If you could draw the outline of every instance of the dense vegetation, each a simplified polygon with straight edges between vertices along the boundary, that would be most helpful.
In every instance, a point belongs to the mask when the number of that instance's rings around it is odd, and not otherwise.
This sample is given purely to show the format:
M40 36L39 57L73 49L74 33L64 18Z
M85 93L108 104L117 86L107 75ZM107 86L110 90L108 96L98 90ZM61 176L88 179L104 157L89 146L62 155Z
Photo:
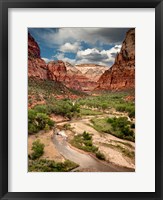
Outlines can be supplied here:
M92 137L89 132L84 131L83 134L75 135L73 139L72 139L70 143L74 146L85 151L95 153L96 157L102 160L106 160L105 159L104 153L103 155L102 153L98 151L98 147L94 146L92 141Z
M78 100L78 104L82 106L86 106L89 108L97 108L104 111L107 110L112 109L110 108L114 108L118 111L125 112L127 112L130 118L135 117L135 103L132 101L126 101L125 98L128 94L129 93L120 92L116 92L118 93L109 93L103 94L99 96L91 96L86 98L82 98Z
M81 116L88 115L99 115L104 114L100 111L93 110L86 108L80 108L80 114Z
M117 136L120 138L129 140L134 141L135 141L135 136L134 131L130 128L132 127L132 123L129 121L128 120L126 117L121 117L117 118L116 117L112 118L108 118L107 122L111 124L112 129L111 129L116 135Z
M41 112L37 112L33 109L29 109L28 112L28 133L36 133L41 130L45 130L46 131L50 129L54 126L54 123L46 114Z
M51 129L54 125L54 122L50 119L49 115L52 114L60 115L69 118L67 119L71 119L74 117L78 117L80 112L80 109L78 105L77 104L73 104L72 101L71 101L67 99L61 100L57 100L53 98L54 99L50 99L48 104L46 105L37 105L33 108L28 110L28 132L31 133L36 133L41 130L47 130Z
M132 96L132 92L128 93L129 92L108 92L101 94L98 95L100 96L89 96L85 93L78 91L73 90L68 88L61 83L48 80L44 81L45 80L37 80L30 78L29 77L28 83L29 87L28 88L28 92L29 98L28 100L30 105L35 102L36 103L39 101L44 101L46 106L48 107L44 107L45 109L43 113L47 114L51 112L65 116L71 119L76 111L72 109L72 101L75 102L75 106L73 106L74 109L78 109L77 113L79 113L79 107L81 115L97 115L101 113L102 113L102 111L108 110L112 108L114 108L118 111L123 112L127 112L130 118L135 117L135 105L134 101L127 101L126 102L125 97L131 94ZM55 97L56 95L60 95L68 99L70 95L74 94L78 96L78 100L62 99L64 100L56 100ZM91 109L95 108L98 110L93 110ZM82 107L85 106L85 108ZM76 106L77 108L74 107Z
M31 172L67 172L72 170L79 166L79 165L69 160L66 160L66 161L62 163L63 162L56 162L52 160L41 159L39 160L29 160L28 167L28 171Z
M52 114L61 115L70 119L73 117L78 116L78 115L80 112L80 110L79 105L74 103L70 100L69 99L57 100L53 98L51 99L50 99L46 105L38 105L33 108L36 112L43 113L44 113L48 115Z
M70 119L72 119L72 117L77 117L79 115L80 111L79 105L75 103L74 103L70 100L69 99L57 100L56 101L55 99L50 102L49 101L48 108L49 112L52 113L56 114L61 115Z
M44 144L39 141L41 140L37 140L35 141L34 141L32 145L32 149L33 151L31 155L29 155L29 158L33 160L40 158L43 154L44 152Z
M121 117L117 118L116 117L112 118L103 118L101 119L95 118L90 121L93 123L93 126L97 131L102 132L108 133L116 136L120 138L132 141L135 141L135 135L132 127L134 127L134 124L129 121L128 120L126 117Z
M105 160L105 155L99 151L96 152L96 157L101 160Z

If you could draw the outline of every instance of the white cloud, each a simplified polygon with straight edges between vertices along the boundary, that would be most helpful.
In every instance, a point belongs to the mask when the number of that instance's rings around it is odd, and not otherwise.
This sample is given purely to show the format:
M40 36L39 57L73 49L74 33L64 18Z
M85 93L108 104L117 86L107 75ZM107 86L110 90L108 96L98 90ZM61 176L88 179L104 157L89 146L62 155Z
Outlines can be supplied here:
M72 65L86 63L91 63L108 66L110 67L111 66L114 64L115 58L117 54L120 50L121 49L121 45L115 45L115 46L108 50L99 50L96 48L91 48L93 49L87 48L89 49L81 50L77 51L77 53L75 59L71 59L66 57L65 56L64 52L58 53L58 54L54 56L59 60L63 60L64 62L68 62L72 64Z
M121 45L115 45L115 46L108 50L103 50L101 51L95 48L83 50L77 52L77 58L76 56L77 64L84 63L95 63L103 65L111 66L114 62L116 54L120 51L121 47Z
M76 63L76 59L71 59L64 56L64 53L58 53L55 57L59 60L61 60L65 62L68 62L73 65Z
M71 52L76 53L80 48L80 44L78 42L72 43L67 43L69 42L65 43L66 44L62 45L61 44L60 51L65 52Z
M45 58L41 58L47 63L53 60L51 59Z

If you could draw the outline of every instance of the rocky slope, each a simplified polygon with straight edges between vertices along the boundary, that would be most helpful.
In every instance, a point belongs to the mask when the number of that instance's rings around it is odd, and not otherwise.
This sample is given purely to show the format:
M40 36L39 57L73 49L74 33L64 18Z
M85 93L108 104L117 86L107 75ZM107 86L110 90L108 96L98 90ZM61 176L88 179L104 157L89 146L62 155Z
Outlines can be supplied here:
M40 79L47 79L47 67L45 62L42 58L41 60L40 53L40 49L38 45L34 39L30 34L29 32L28 35L28 77L32 77Z
M116 90L133 89L135 86L135 29L130 29L126 34L125 40L123 41L121 50L117 55L115 61L115 62L112 67L108 70L104 72L104 73L100 78L98 82L99 84L96 90Z

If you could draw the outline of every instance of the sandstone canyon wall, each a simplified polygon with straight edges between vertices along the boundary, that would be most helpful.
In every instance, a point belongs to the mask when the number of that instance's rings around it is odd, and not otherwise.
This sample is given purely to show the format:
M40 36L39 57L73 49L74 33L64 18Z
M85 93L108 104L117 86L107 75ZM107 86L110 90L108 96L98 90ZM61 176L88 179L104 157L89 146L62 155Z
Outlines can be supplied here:
M122 44L121 50L117 55L115 59L115 63L113 65L109 70L105 71L103 75L100 78L98 82L99 84L96 90L120 90L133 89L135 86L135 29L130 29L126 34L126 35L125 39Z
M47 67L45 62L42 58L41 60L40 53L40 49L38 45L34 39L30 34L29 32L28 35L28 77L31 77L39 79L47 79Z
M46 64L44 60L40 58L40 49L37 43L34 39L29 33L28 35L28 77L31 78L46 80L52 80L50 81L60 82L69 88L82 91L90 91L94 89L94 88L98 86L97 79L98 78L95 79L96 74L98 76L102 74L103 72L103 66L100 71L100 65L99 67L98 65L99 69L97 72L97 66L93 65L92 64L91 68L93 71L89 72L89 67L87 70L86 67L84 73L76 67L67 62L64 62L60 60L54 61L50 61L50 62Z
M112 67L108 69L108 67L94 64L82 64L74 66L67 62L64 62L60 60L48 62L47 65L40 55L40 49L37 43L32 36L28 33L28 77L38 79L45 80L49 80L57 82L60 82L69 88L82 91L103 90L116 90L131 89L135 87L135 29L130 29L127 33L120 52L116 55L115 62Z

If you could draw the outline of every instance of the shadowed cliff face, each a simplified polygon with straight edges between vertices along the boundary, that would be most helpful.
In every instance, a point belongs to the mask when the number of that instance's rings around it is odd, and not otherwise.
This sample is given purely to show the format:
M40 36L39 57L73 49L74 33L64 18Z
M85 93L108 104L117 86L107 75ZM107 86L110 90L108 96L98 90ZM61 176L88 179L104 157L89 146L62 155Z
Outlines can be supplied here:
M115 63L113 65L109 70L105 71L103 75L100 78L98 82L99 84L96 90L118 90L133 89L135 86L135 29L130 29L126 34L125 40L123 41L121 50L117 55L115 59Z

